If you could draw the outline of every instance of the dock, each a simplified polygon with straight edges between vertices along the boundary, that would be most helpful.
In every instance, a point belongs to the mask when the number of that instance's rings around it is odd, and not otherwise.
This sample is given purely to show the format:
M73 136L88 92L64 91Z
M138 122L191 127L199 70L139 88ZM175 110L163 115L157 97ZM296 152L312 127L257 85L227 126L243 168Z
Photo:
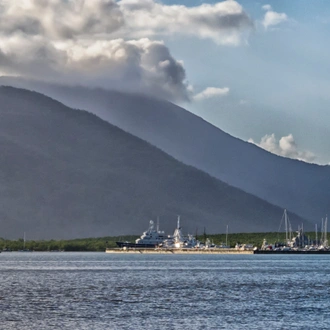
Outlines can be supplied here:
M330 254L330 250L304 250L300 249L302 250L259 250L253 251L255 255L256 254L283 254L302 254L307 255L305 254L312 255L319 254L317 255L324 254Z
M147 248L141 249L131 248L127 249L115 248L107 248L105 252L115 254L232 254L252 254L255 252L252 250L248 250L226 249L218 249L214 248L210 249L192 249L194 248L188 249L161 249Z

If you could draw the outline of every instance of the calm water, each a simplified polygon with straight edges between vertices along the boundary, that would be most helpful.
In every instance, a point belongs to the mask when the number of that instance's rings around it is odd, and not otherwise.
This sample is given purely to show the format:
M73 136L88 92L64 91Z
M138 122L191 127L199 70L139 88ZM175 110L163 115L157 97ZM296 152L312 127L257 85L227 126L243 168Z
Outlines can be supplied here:
M330 329L330 256L318 256L288 255L284 256L244 255L225 256L221 255L114 255L102 253L25 253L0 253L0 329L163 329Z

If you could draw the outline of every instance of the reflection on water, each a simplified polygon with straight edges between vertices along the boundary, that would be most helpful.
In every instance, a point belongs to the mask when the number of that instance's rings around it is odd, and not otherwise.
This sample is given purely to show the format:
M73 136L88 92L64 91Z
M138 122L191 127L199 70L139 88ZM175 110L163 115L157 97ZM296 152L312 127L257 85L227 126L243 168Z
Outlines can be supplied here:
M330 275L330 256L283 255L285 256L248 255L114 255L102 253L0 253L0 329L154 329L290 329L330 329Z

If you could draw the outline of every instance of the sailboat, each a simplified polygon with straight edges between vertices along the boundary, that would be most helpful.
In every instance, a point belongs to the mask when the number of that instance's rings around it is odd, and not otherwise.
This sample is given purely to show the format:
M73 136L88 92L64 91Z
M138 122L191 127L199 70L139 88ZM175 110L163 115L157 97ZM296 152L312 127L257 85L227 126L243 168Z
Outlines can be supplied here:
M23 238L23 249L18 252L32 252L31 250L27 249L26 248L26 234L24 231Z
M227 249L231 248L230 247L229 245L228 247L228 224L226 227L226 240L225 244L222 243L216 247L220 248Z

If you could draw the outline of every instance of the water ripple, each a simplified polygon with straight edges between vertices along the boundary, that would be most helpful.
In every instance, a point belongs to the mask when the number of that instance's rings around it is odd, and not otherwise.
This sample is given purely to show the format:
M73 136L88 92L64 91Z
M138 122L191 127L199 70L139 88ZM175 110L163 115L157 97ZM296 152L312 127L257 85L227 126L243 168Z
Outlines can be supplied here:
M326 329L330 328L330 272L329 256L273 256L209 255L205 256L167 255L109 255L102 253L2 253L0 257L0 329L82 329L123 329L127 330L188 329L193 330L202 329Z

